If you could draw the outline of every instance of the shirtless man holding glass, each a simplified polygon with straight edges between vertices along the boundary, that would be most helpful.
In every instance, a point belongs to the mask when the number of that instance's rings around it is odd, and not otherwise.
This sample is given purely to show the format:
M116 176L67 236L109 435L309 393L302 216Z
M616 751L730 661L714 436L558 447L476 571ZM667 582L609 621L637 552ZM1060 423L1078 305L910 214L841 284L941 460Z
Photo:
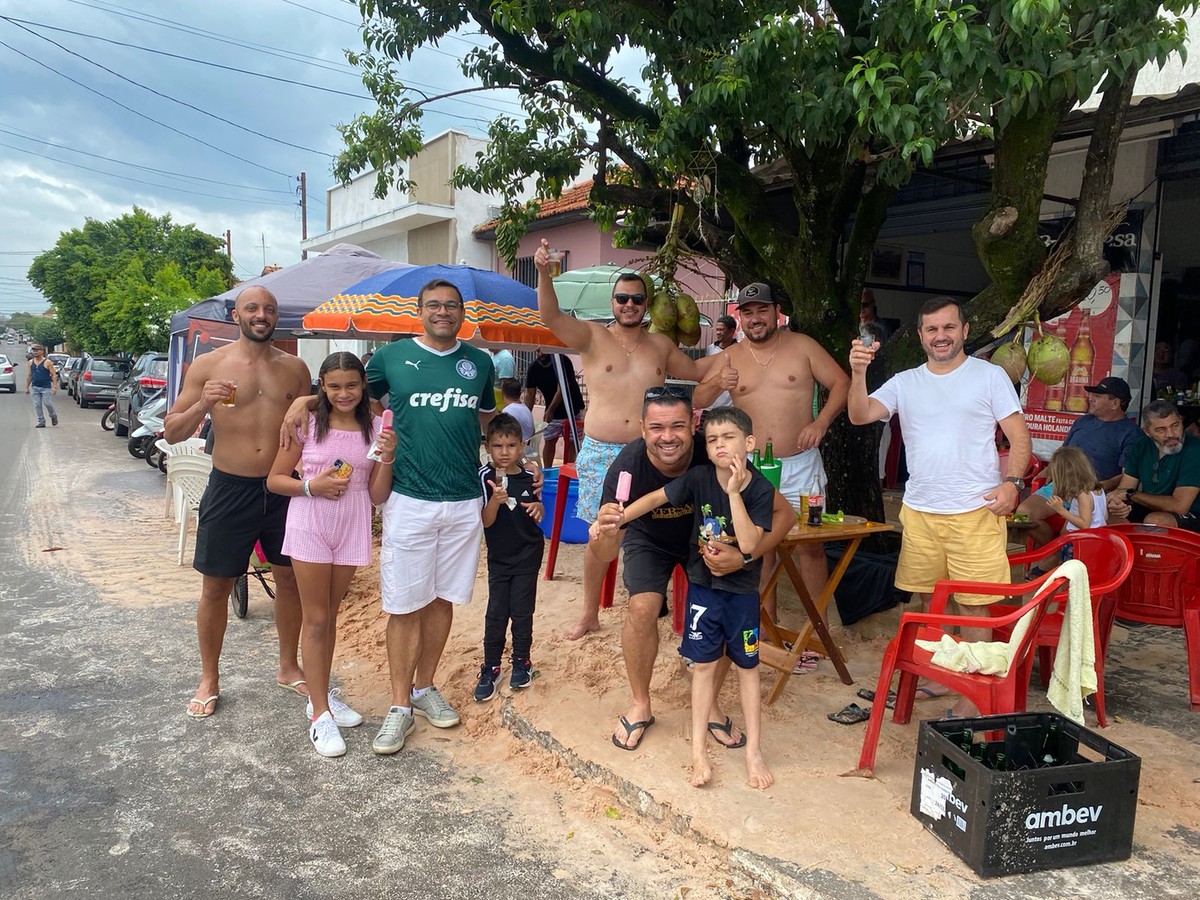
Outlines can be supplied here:
M289 558L281 553L288 499L266 491L266 480L277 452L281 423L292 401L310 392L311 378L307 365L297 357L274 348L271 342L279 317L277 301L265 287L249 287L238 295L232 319L240 328L239 340L197 358L188 368L179 396L165 420L164 437L173 444L193 436L207 415L211 415L214 438L213 469L201 503L193 566L202 574L202 589L197 615L201 669L200 683L186 711L191 718L207 718L216 711L219 694L219 660L227 622L228 596L237 577L244 574L256 542L261 542L276 584L275 617L279 643L278 686L308 696L297 653L301 624L301 605Z
M609 325L581 320L560 311L550 270L549 245L544 239L533 255L538 274L537 299L541 320L565 345L580 352L588 389L588 405L584 426L585 436L575 460L579 479L577 517L590 523L596 520L607 470L625 445L641 436L642 403L647 389L665 384L666 375L685 380L700 380L696 363L665 336L651 333L642 325L652 293L648 279L634 272L621 273L614 282L611 302L614 321ZM608 560L596 555L590 544L584 558L584 606L579 621L562 635L566 640L576 640L599 628L599 596ZM712 377L721 375L717 368Z

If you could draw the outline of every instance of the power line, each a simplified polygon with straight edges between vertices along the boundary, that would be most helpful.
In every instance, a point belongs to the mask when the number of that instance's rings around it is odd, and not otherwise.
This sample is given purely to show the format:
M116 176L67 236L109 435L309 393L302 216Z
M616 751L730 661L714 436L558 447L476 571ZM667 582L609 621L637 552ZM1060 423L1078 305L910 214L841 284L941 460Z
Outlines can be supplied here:
M104 71L126 82L149 92L159 97L173 102L245 132L288 147L317 155L321 155L331 158L335 158L330 154L274 137L250 128L145 85L68 48L49 38L7 17L0 16L14 26L58 48L64 52Z
M294 7L302 9L333 20L339 22L356 27L360 26L361 22L344 19L326 12L306 6L293 0L282 0L282 2Z
M9 149L28 154L39 158L113 178L129 181L147 187L154 187L173 192L236 202L292 206L292 201L275 200L262 198L255 198L233 197L189 190L168 185L144 181L130 177L63 160L6 143L0 141L0 146Z
M0 133L37 143L43 146L86 156L104 161L127 166L161 175L194 180L226 187L290 195L292 191L284 189L274 189L227 182L184 173L173 172L100 155L33 137L20 133L23 129L11 130L0 126Z
M72 35L135 50L211 67L243 75L251 76L362 100L372 100L368 95L349 92L323 86L226 65L105 37L50 25L45 23L5 16L0 17L12 23L18 23Z
M188 24L138 11L127 10L121 7L111 8L106 5L98 5L80 0L67 0L67 2L163 28L178 29L193 36L280 58L290 62L296 62L324 69L341 75L355 76L359 73L349 65L330 65L327 60L283 48L249 42L222 33L199 28Z
M267 171L290 178L291 175L245 158L174 127L136 110L98 90L89 86L43 62L0 40L0 45L9 49L26 59L54 73L80 87L107 100L139 117L237 160Z

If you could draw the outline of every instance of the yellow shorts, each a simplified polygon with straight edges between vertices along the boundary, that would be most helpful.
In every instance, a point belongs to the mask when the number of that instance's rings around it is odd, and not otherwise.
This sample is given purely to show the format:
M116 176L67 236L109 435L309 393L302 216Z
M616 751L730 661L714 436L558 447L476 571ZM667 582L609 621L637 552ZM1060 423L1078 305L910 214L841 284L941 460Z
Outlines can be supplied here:
M1007 540L1005 520L984 508L959 514L938 514L916 511L903 504L898 518L903 528L902 541L895 582L897 589L929 594L939 580L964 580L1010 584L1010 570L1006 554ZM965 605L985 605L1001 599L985 595L956 595L956 601Z

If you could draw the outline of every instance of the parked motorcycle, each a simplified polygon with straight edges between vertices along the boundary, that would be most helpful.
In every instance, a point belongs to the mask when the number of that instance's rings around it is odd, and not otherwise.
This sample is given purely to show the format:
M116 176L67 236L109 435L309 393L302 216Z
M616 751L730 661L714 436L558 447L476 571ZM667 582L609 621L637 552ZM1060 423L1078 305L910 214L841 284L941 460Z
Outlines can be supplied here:
M151 450L155 450L154 443L163 433L163 426L167 405L167 399L164 391L161 391L144 405L139 413L139 427L131 433L127 445L128 452L135 458L146 459ZM152 462L153 466L158 462Z
M103 430L107 432L113 431L115 427L116 407L115 402L108 407L102 418L100 423Z

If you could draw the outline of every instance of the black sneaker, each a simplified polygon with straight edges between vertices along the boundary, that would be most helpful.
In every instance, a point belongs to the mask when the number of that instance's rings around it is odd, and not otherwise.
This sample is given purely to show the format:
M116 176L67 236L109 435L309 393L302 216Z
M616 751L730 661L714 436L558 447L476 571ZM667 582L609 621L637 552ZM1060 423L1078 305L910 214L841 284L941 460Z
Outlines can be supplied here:
M476 702L484 702L493 698L497 691L497 687L501 672L500 667L484 664L481 668L479 680L474 692L474 698Z
M519 690L528 687L532 680L532 668L530 659L522 659L512 658L512 670L510 678L510 688L513 690Z
M52 426L57 426L59 423L57 417L52 417L51 422Z

